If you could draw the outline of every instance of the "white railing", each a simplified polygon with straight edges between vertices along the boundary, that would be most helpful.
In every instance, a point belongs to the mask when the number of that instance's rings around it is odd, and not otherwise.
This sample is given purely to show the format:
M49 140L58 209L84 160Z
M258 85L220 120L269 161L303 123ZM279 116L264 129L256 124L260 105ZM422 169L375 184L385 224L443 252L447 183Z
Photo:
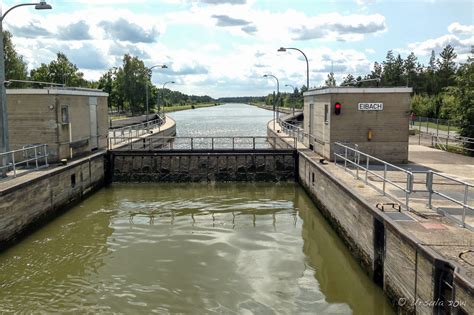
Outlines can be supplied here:
M36 145L26 146L21 149L9 151L10 152L0 153L0 175L8 175L8 173L13 172L13 177L17 177L19 170L37 170L44 167L48 167L48 146L45 144Z
M149 133L153 129L160 128L166 121L166 116L163 114L156 119L141 123L119 128L109 130L109 139L112 138L114 139L113 145L121 144L128 138L135 137L139 137ZM110 139L109 142L109 149L110 147Z
M353 172L355 179L361 179L361 174L364 178L364 182L369 185L368 178L369 174L379 178L382 182L382 186L381 191L383 195L387 195L398 201L397 197L387 193L386 185L389 184L401 191L405 194L405 208L410 210L409 203L409 198L413 188L413 172L404 169L372 156L342 143L335 142L333 147L334 149L334 161L335 165L338 165L338 158L342 161L344 170L351 171L348 165L354 166L355 172ZM405 178L403 186L395 181L388 178L389 172L397 172ZM380 174L370 169L370 162L383 166L383 175ZM371 184L375 189L380 190L380 187ZM344 153L337 153L342 151Z
M466 151L474 151L474 148L469 148L473 146L474 142L474 138L464 137L460 136L446 135L441 135L431 134L432 147L440 149L446 151L451 151L451 147L461 151L465 150Z
M150 135L149 137L137 138L139 137L119 137L119 139L109 138L109 148L113 147L115 142L119 141L127 144L119 148L122 150L188 150L192 151L197 150L250 150L273 149L292 149L296 147L296 138L289 136L284 137L272 136L248 136L234 137L230 136L210 137L171 137Z

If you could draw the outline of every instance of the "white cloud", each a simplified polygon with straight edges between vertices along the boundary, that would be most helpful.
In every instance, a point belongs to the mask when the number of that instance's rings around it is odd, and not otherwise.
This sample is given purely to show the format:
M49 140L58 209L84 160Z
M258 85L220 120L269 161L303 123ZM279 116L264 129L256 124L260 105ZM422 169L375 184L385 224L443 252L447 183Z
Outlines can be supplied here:
M461 25L460 23L456 22L454 23L453 23L448 26L448 30L450 33L457 34L461 34L470 35L474 34L474 25Z

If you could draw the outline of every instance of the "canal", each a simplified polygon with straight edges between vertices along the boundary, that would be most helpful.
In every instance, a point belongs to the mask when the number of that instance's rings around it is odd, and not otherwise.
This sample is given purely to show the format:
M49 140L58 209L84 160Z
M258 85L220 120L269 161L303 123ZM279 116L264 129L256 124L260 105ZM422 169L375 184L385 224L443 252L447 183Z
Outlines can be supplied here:
M144 313L241 314L394 314L381 290L366 276L301 187L295 183L217 183L213 184L114 184L99 191L0 255L0 306L2 312L39 313L115 313L138 314ZM245 105L231 104L222 106L172 113L177 123L179 135L199 135L202 129L217 134L264 135L267 121L271 118L271 112Z

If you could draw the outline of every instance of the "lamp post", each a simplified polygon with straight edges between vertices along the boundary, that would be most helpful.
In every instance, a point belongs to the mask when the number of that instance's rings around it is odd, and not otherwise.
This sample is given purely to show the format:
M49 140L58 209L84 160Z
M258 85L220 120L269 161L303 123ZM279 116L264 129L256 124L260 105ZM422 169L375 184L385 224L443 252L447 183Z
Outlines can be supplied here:
M266 74L262 76L266 78L268 77L272 77L276 80L277 86L277 97L279 100L279 81L277 77L271 74ZM273 122L273 128L275 131L275 120L279 118L278 117L279 115L277 114L277 118L275 118L275 100L272 102L274 103L273 106L274 117ZM278 113L278 111L276 112Z
M1 138L0 153L7 152L9 148L8 121L8 117L6 99L5 76L5 61L3 39L3 21L7 14L14 9L19 7L26 6L35 6L36 10L52 9L51 5L47 4L44 0L36 3L25 3L16 5L7 10L3 15L0 4L0 90L1 88L0 97L1 102L0 107L0 113L1 117L0 122ZM7 161L7 157L5 155L1 160L2 165L6 165ZM6 168L0 173L0 177L4 177L6 174Z
M149 86L148 81L147 79L146 88L146 120L148 123L149 109L149 91L148 93ZM164 65L155 65L147 69L151 72L153 68L160 68L164 69L168 68L167 66L163 64Z
M297 48L281 47L277 50L280 52L285 52L288 50L296 50L300 52L304 57L306 61L306 71L307 81L306 86L308 91L309 89L309 64L308 59L305 53L301 50Z
M292 94L294 93L295 89L295 87L293 85L287 84L286 83L285 87L291 87L292 89ZM292 108L292 112L294 118L295 115L295 104L293 101Z
M163 100L163 111L164 109L165 104L164 101L164 90L167 84L175 84L175 81L169 81L165 82L162 86ZM159 93L157 93L157 101L158 113L160 108L159 103Z

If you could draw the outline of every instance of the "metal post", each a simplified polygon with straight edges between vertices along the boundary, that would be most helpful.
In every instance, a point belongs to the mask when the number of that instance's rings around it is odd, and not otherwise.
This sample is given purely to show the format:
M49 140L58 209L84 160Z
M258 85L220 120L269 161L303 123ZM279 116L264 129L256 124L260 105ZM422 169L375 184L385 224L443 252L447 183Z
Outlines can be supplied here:
M232 137L232 150L235 150L235 146L234 139L236 138Z
M34 150L35 161L36 169L40 168L39 167L38 162L37 152L37 148L35 145Z
M406 209L409 210L409 197L412 190L412 175L411 173L407 173L407 177L406 192Z
M255 137L252 138L253 142L253 150L255 150L255 145L256 141Z
M428 117L426 120L426 131L428 134L428 129L429 119Z
M360 152L357 152L357 160L356 158L357 163L356 174L356 179L359 179L359 175L360 161Z
M148 123L149 107L149 102L148 98L149 100L148 91L148 82L147 80L146 87L146 120Z
M345 147L344 163L344 169L346 172L347 168L347 147Z
M12 159L11 157L14 174L14 177L16 177L16 169L14 153L10 153L12 154ZM8 170L7 166L5 169L5 177Z
M449 138L450 134L450 122L448 119L448 128L447 132L446 145L446 149L448 149Z
M463 227L466 227L465 222L466 211L467 207L468 193L468 188L469 186L465 184L464 198L463 203L464 203L463 206L462 224Z
M419 120L419 145L421 145L421 118L419 118L420 122Z
M383 184L383 195L385 195L386 180L387 174L387 164L384 164L384 169Z
M9 148L8 129L8 125L6 97L6 89L4 84L5 80L5 61L3 39L3 25L2 27L3 18L2 11L0 5L0 18L1 16L0 25L0 90L0 112L1 116L0 123L0 153L8 152ZM8 163L8 155L6 154L2 156L0 163L6 166ZM6 177L7 172L7 168L4 168L0 173L0 177Z
M367 159L366 164L365 180L366 185L368 181L368 177L369 161L369 156L366 156Z
M213 151L214 149L214 137L210 138L212 139L212 144L211 145Z
M437 123L436 128L436 134L438 137L439 133L439 119L437 119L436 122Z
M44 150L45 162L45 166L48 166L48 156L47 149L47 145L44 145Z
M191 150L193 150L193 139L195 138L191 137Z
M428 208L431 209L432 209L432 203L433 185L433 172L430 170L429 170L426 175L426 187L428 191L429 195L428 196Z

